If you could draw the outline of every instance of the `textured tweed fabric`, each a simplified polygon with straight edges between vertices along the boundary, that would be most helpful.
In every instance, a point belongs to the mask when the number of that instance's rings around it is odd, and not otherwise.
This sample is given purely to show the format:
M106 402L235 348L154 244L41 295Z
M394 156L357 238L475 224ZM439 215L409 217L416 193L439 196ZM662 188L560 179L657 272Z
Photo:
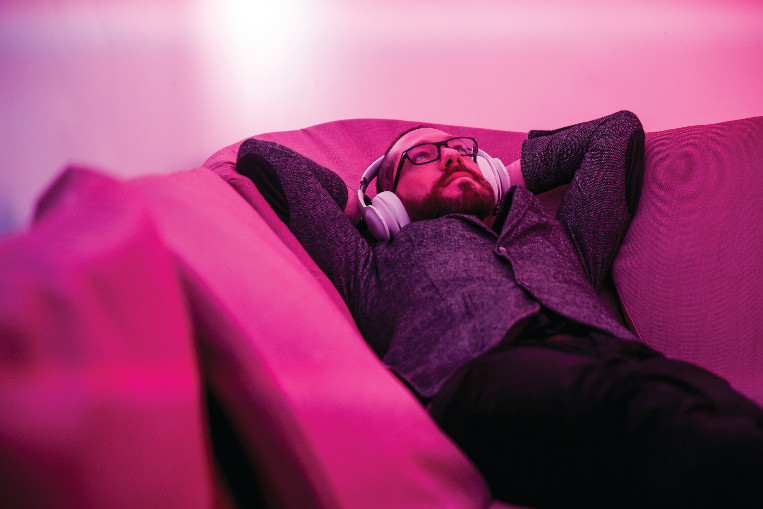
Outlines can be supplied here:
M578 324L625 339L634 339L595 294L607 275L633 215L643 166L644 132L637 117L625 110L606 117L552 131L532 131L522 147L521 164L528 188L510 188L493 230L473 216L457 214L409 224L389 243L369 243L345 217L342 211L348 198L346 186L338 175L293 151L275 143L251 139L241 144L236 170L252 179L343 297L365 339L386 364L423 397L431 397L458 368L496 345L544 309ZM564 184L570 184L556 217L552 217L533 195Z

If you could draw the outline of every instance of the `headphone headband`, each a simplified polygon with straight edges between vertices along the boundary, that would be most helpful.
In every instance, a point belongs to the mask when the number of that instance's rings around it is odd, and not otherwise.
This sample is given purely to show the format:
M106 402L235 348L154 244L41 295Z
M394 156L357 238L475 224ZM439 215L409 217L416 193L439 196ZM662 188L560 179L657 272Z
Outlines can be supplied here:
M360 189L364 194L368 187L368 186L373 179L376 178L380 169L384 156L381 156L372 163L368 167L364 172L361 178L360 185Z

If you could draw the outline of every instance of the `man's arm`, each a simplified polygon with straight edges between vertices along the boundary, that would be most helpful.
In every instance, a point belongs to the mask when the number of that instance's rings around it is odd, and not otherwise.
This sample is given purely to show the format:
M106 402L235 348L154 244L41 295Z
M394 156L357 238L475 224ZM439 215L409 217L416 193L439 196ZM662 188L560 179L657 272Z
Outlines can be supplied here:
M343 211L353 201L346 185L339 175L292 150L278 144L261 140L249 139L242 143L238 153L236 171L251 179L280 218L285 223L316 263L337 288L353 314L356 314L357 297L373 291L369 268L374 262L373 252Z
M606 117L551 131L531 131L522 147L521 170L529 190L537 194L564 184L570 184L557 213L557 217L565 228L577 252L586 274L593 287L598 290L609 272L635 212L643 180L644 132L639 119L631 112L621 111Z

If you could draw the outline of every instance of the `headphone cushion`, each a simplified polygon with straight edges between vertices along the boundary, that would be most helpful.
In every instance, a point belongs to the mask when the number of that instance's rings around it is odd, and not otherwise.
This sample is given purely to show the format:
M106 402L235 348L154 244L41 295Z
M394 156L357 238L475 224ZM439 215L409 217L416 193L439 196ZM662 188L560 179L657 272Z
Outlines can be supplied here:
M378 240L386 242L390 241L390 230L384 218L378 213L377 209L372 206L367 206L362 209L363 218L371 234Z
M495 172L492 168L490 162L486 158L479 155L477 158L477 162L483 176L491 186L497 200L500 190L500 185L497 180Z
M503 163L498 158L493 158L480 149L477 158L477 162L481 172L493 189L496 199L503 196L508 190L510 186L509 175Z
M372 206L387 225L390 231L390 236L394 235L403 227L410 223L410 220L406 210L399 198L393 193L389 191L385 191L376 195L372 202Z

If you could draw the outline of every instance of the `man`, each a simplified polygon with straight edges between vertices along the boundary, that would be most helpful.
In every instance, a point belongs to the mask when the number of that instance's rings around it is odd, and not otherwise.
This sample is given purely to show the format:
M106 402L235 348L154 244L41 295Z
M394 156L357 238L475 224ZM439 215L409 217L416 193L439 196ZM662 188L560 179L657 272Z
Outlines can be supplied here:
M637 206L643 167L644 132L636 115L626 111L553 131L532 131L522 147L521 159L508 165L512 186L498 205L475 160L476 147L455 134L424 127L405 132L389 147L377 181L380 191L393 191L412 220L388 242L369 243L353 225L359 218L359 205L338 175L279 145L249 139L240 147L237 171L251 178L344 298L363 336L387 366L403 380L426 406L439 425L460 445L480 469L497 498L532 507L576 506L607 507L757 507L763 499L763 410L731 390L726 382L695 366L667 359L637 341L597 297ZM570 183L556 217L550 216L534 195Z

